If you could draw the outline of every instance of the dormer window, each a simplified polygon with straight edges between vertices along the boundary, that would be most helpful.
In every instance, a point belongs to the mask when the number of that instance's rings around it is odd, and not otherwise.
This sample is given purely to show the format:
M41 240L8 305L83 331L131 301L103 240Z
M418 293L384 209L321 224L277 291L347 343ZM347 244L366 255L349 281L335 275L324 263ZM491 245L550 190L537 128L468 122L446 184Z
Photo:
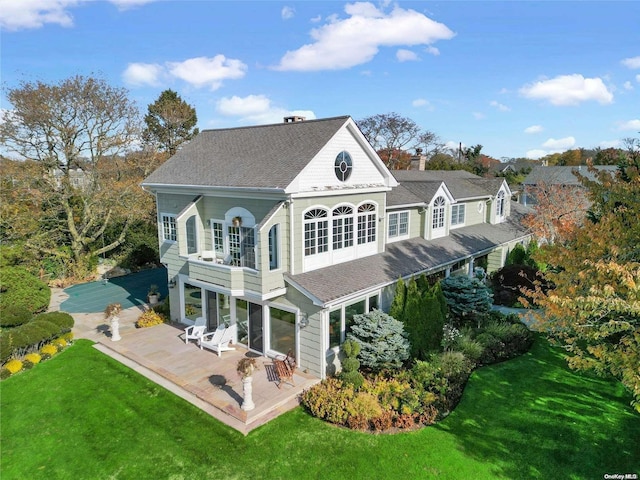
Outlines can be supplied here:
M341 151L337 156L334 163L335 174L338 179L342 182L347 180L351 174L353 165L351 157L349 153L345 151Z
M444 228L445 224L445 197L440 196L435 199L433 206L432 229L439 229Z
M504 217L505 213L505 195L504 191L500 191L497 196L496 203L496 214L497 218L500 218Z

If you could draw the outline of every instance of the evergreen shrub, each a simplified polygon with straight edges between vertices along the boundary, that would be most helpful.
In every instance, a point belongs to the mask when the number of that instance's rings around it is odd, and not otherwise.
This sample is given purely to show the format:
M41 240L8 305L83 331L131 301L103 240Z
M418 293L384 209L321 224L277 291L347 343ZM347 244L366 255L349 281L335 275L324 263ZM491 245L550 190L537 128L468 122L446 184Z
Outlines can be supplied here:
M28 322L33 318L33 314L30 310L23 306L17 305L8 305L0 304L0 327L5 328L10 328L22 325Z
M49 305L51 293L48 285L32 274L26 268L15 266L3 267L2 277L0 275L0 312L4 310L7 306L22 307L33 313L45 311Z

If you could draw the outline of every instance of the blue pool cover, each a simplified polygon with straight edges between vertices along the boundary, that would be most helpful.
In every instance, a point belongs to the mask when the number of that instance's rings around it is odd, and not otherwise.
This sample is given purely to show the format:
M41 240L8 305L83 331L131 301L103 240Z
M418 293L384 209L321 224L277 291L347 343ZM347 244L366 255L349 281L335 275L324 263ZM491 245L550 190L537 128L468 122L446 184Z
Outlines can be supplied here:
M70 313L92 313L104 311L107 305L114 303L120 303L123 309L147 303L147 294L152 283L158 286L161 298L165 298L168 294L167 281L167 270L163 268L155 268L119 277L112 278L106 281L102 280L70 286L63 291L70 297L61 303L60 310Z

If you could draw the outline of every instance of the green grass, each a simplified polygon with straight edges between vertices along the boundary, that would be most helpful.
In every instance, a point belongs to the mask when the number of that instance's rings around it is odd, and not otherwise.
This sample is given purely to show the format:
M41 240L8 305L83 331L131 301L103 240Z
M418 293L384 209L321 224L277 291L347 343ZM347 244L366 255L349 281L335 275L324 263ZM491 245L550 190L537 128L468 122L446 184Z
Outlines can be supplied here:
M0 383L1 435L0 477L4 480L17 479L283 479L415 479L424 478L467 479L570 478L601 479L605 473L640 473L640 416L629 407L630 398L618 383L569 372L560 354L539 338L530 353L511 361L481 369L473 374L459 407L442 423L418 431L392 435L370 435L333 427L307 415L300 407L244 436L92 348L90 341L78 341L72 348L31 370Z

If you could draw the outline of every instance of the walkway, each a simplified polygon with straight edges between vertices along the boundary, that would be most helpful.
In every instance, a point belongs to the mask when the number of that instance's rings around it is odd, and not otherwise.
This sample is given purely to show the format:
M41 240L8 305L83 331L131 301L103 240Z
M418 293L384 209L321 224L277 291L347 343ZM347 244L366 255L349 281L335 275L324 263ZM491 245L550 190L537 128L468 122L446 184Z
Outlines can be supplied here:
M75 321L73 332L76 338L84 338L96 342L95 348L108 355L196 406L226 424L246 435L250 431L298 405L301 392L320 380L299 370L294 376L294 385L287 383L278 388L272 360L266 357L256 357L259 368L254 374L253 387L253 398L256 408L246 413L240 408L242 401L242 383L236 371L237 361L244 356L254 356L241 346L236 351L224 352L221 357L208 350L200 350L194 342L186 344L181 336L183 332L182 326L165 324L143 329L136 329L135 322L146 306L140 305L124 309L119 316L121 341L111 341L110 326L101 311L97 313L71 313ZM62 289L53 289L50 310L60 310L68 296Z

